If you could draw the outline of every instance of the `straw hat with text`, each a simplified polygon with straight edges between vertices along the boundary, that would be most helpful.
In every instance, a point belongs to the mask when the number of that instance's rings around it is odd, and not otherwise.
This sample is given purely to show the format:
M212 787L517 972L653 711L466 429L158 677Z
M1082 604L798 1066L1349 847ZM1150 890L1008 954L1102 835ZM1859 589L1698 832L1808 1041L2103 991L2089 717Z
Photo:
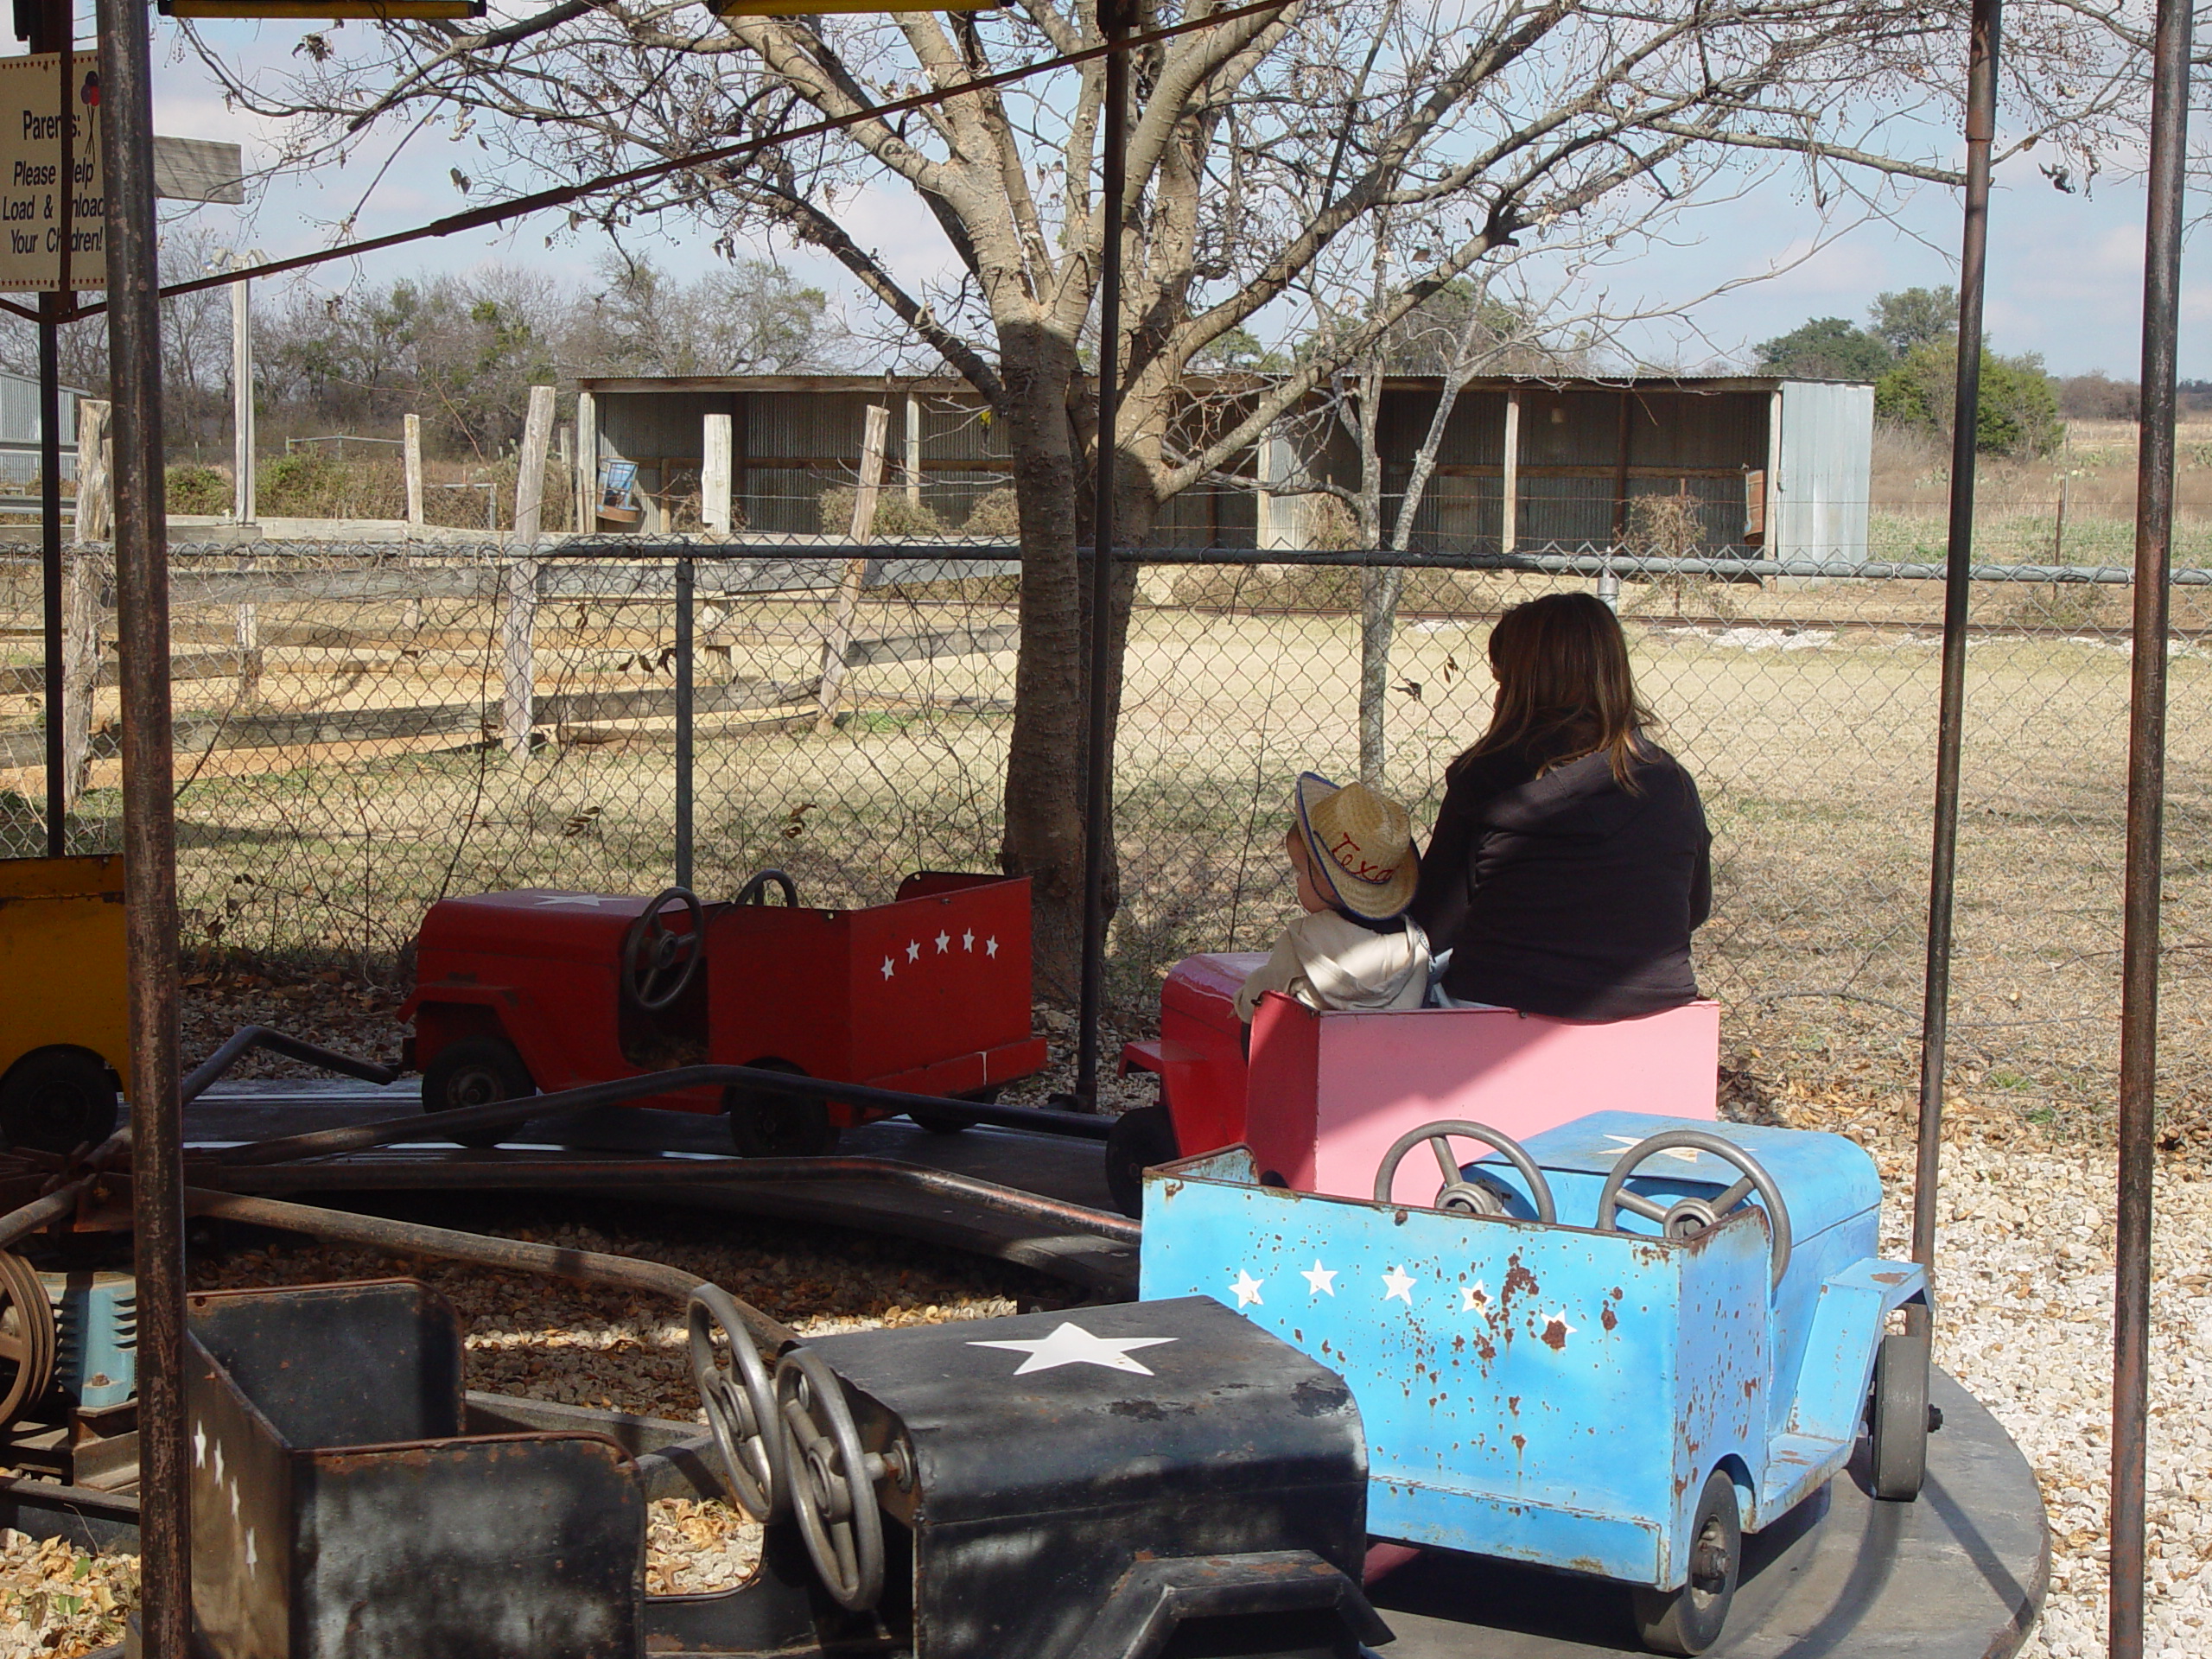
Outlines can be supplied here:
M1357 782L1341 787L1309 772L1300 776L1293 793L1300 825L1306 839L1314 880L1341 908L1357 917L1383 921L1399 915L1411 901L1418 879L1419 861L1412 844L1410 818L1402 805Z

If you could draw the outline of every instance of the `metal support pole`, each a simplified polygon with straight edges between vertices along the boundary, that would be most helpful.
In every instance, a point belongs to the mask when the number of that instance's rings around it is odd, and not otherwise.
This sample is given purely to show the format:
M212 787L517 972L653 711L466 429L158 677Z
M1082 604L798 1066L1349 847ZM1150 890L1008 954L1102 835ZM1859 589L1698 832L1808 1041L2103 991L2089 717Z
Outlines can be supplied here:
M47 854L59 858L67 852L69 795L64 727L65 686L63 594L64 570L61 521L58 315L63 296L53 292L38 296L38 346L41 441L44 740L47 800Z
M1075 1095L1085 1109L1096 1110L1103 981L1107 828L1112 801L1112 729L1109 691L1112 663L1110 616L1113 585L1119 337L1128 88L1127 53L1115 49L1105 59L1101 200L1102 248L1086 772L1084 926ZM1100 0L1097 16L1107 44L1117 47L1128 33L1127 0Z
M694 620L695 563L687 557L676 564L675 857L674 885L686 888L693 887L694 795Z
M2144 293L2124 912L2116 1224L2108 1645L2113 1659L2139 1659L2144 1651L2146 1439L2160 937L2161 871L2175 445L2177 352L2192 18L2189 0L2159 0L2155 35Z
M1913 1236L1913 1260L1933 1269L1944 1086L1973 526L1987 219L1999 48L2000 0L1973 0L1966 125L1967 164L1961 271L1958 349L1940 683L1939 725L1929 901ZM1909 1320L1923 1331L1929 1316L1924 1308L1909 1312Z
M113 487L121 696L124 845L129 981L134 1262L137 1281L141 1497L142 1653L149 1659L187 1659L190 1628L188 1487L183 1393L183 1240L173 756L160 385L161 343L151 126L149 10L142 0L97 0L100 78L99 126L105 168L110 353L113 388Z
M60 483L61 429L59 378L59 314L73 296L50 291L38 295L37 341L40 393L44 738L47 799L47 854L58 858L67 853L68 809L72 794L65 743L64 579ZM58 108L66 116L73 105L71 54L73 44L73 19L70 0L44 0L36 6L19 10L18 17L30 26L23 36L32 54L56 53L61 55ZM73 216L65 217L65 228L73 227Z
M257 444L255 417L254 375L251 337L250 282L243 278L231 285L232 338L234 517L238 524L252 524L257 516ZM262 260L261 252L233 250L228 257L233 270Z

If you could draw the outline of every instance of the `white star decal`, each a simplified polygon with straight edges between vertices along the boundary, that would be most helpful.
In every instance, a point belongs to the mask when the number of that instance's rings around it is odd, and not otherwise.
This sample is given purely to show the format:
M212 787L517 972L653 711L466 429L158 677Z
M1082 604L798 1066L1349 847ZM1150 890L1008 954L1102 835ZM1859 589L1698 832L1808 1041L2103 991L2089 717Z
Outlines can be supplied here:
M613 898L580 894L562 894L541 899L536 901L534 907L571 906L596 908L608 904L620 904L622 900Z
M1697 1149L1691 1147L1669 1147L1662 1149L1654 1156L1667 1156L1688 1162L1695 1163L1701 1155ZM1640 1139L1619 1135L1608 1135L1604 1138L1620 1144L1624 1151L1641 1143Z
M1471 1286L1463 1288L1463 1304L1461 1311L1472 1311L1488 1301L1486 1285L1483 1281L1478 1280Z
M885 957L881 965L881 976L887 982L894 976L894 960L890 957Z
M974 946L975 936L972 930L968 930L963 932L963 951L972 952Z
M257 1555L255 1530L250 1527L246 1531L245 1541L245 1560L251 1573L256 1571L257 1564Z
M1325 1269L1318 1257L1311 1269L1300 1270L1300 1274L1309 1284L1309 1294L1314 1295L1324 1294L1334 1296L1333 1281L1338 1270Z
M1544 1324L1548 1335L1551 1326L1556 1325L1559 1329L1562 1340L1565 1336L1574 1334L1580 1328L1567 1324L1563 1305L1559 1310L1545 1318Z
M1385 1300L1397 1299L1402 1300L1410 1307L1411 1302L1410 1290L1418 1281L1416 1278L1405 1274L1401 1266L1395 1265L1382 1277L1386 1288Z
M1248 1271L1241 1268L1236 1280L1230 1287L1237 1298L1237 1305L1240 1311L1248 1305L1264 1304L1260 1290L1265 1281L1253 1280Z
M948 954L951 937L948 932L941 931L934 940L938 954Z
M988 957L995 957L1000 944L993 936L986 940L986 952Z
M214 1478L219 1487L222 1484L224 1478L223 1472L224 1464L223 1449L219 1440L215 1446L215 1452L213 1465Z
M1173 1338L1103 1338L1071 1322L1063 1322L1046 1338L1032 1340L972 1341L966 1345L1024 1352L1027 1357L1012 1375L1016 1376L1070 1365L1084 1364L1146 1376L1154 1375L1150 1369L1128 1357L1131 1351L1178 1341Z
M195 1423L193 1441L194 1451L194 1467L205 1466L207 1438L203 1424Z
M906 948L907 961L911 963L918 961L921 949L919 941L910 941Z
M229 1491L231 1512L234 1524L238 1518L240 1502L240 1489L234 1478L230 1485Z

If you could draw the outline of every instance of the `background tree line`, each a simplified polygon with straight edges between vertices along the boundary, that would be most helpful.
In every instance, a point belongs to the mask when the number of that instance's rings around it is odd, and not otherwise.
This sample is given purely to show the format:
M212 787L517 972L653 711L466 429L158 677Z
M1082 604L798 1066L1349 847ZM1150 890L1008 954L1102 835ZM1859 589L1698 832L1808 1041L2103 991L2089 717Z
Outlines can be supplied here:
M1837 316L1814 319L1754 348L1758 367L1764 372L1820 379L1871 381L1875 386L1877 417L1894 426L1949 442L1956 382L1958 299L1952 287L1910 289L1876 295L1863 326ZM2114 379L2100 370L2063 378L2048 374L2039 353L2001 354L1984 346L1977 424L1977 447L1986 453L2027 460L2049 455L2063 442L2065 420L2132 421L2136 417L2139 389L2133 380ZM2193 411L2212 406L2212 383L2183 383L2183 404Z
M828 296L768 260L746 257L695 278L676 277L645 257L608 251L585 276L507 264L334 291L304 283L258 285L251 298L257 410L262 449L282 449L285 438L346 434L394 438L404 414L420 415L431 454L489 461L510 452L519 440L531 385L570 384L579 376L835 372L850 367L850 342ZM231 290L220 288L170 298L162 304L165 431L172 461L227 463L232 454L232 347ZM63 330L63 383L103 397L108 385L104 319ZM173 282L220 269L220 249L205 231L174 232L164 249L164 278ZM36 372L35 331L11 319L0 332L0 368Z

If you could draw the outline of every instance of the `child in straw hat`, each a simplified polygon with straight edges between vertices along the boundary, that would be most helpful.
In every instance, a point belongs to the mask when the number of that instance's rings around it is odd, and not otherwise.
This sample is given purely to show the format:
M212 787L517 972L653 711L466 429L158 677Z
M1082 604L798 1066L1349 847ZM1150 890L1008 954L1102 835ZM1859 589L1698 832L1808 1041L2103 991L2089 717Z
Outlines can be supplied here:
M1419 871L1408 815L1402 805L1359 783L1340 787L1310 772L1300 776L1294 791L1294 823L1285 836L1304 913L1284 931L1266 963L1248 978L1236 1001L1240 1017L1249 1024L1260 995L1280 991L1315 1009L1397 1010L1421 1007L1427 989L1432 959L1424 931L1403 914L1415 890Z

